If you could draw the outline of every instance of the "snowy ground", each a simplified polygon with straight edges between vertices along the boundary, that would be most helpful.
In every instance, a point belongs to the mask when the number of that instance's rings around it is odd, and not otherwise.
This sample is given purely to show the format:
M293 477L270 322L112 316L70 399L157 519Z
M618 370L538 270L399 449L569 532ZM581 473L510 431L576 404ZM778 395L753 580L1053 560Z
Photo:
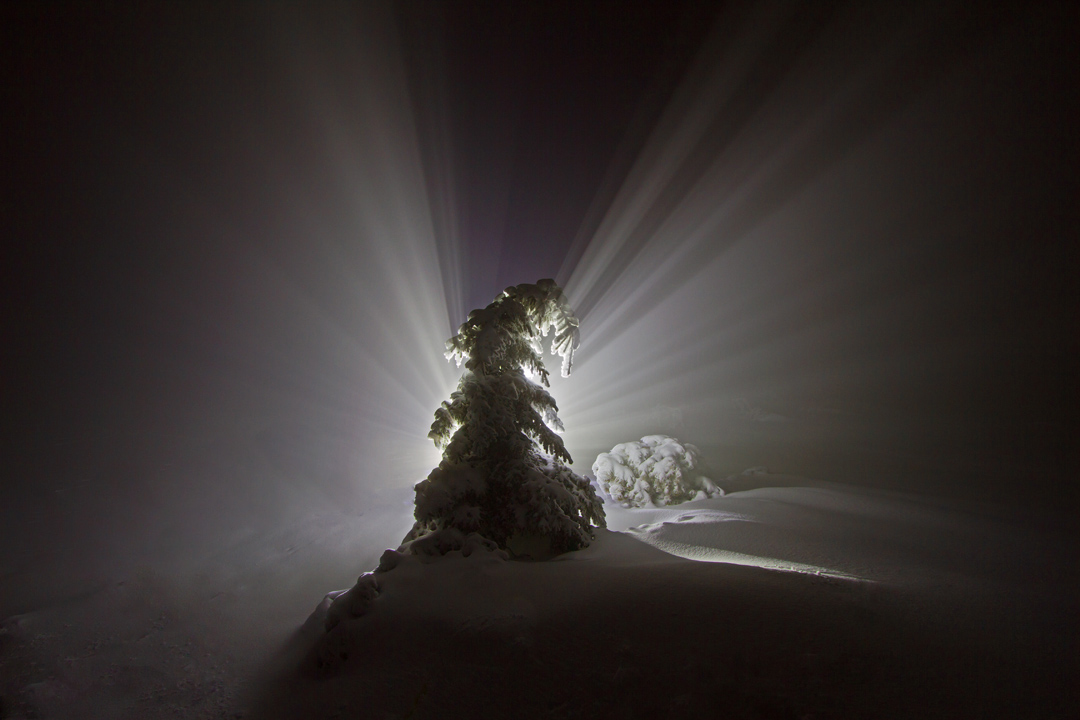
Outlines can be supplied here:
M1069 679L1076 666L1076 556L1054 532L906 495L758 474L753 480L762 487L664 509L628 510L607 505L611 526L590 549L543 563L502 562L485 555L407 564L380 575L381 592L370 613L324 634L318 611L300 628L325 591L343 587L342 570L370 570L380 549L356 547L355 519L329 512L299 514L272 532L237 536L205 556L180 564L138 567L123 577L4 620L0 636L2 718L643 717L925 717L1065 717L1080 703Z

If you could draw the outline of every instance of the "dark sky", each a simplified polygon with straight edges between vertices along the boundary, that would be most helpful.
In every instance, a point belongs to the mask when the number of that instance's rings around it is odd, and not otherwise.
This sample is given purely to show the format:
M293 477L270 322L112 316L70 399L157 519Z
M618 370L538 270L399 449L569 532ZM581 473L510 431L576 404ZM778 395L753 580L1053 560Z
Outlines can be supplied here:
M347 193L335 177L306 91L329 85L346 123L367 87L337 23L365 25L364 13L341 4L303 10L282 6L151 3L4 5L4 270L5 437L23 449L107 426L120 435L152 416L207 412L194 398L211 382L238 367L250 377L274 374L261 355L278 342L270 328L244 347L228 347L237 324L275 323L274 315L236 299L238 280L257 254L288 268L317 242L311 236L341 220ZM451 154L458 249L443 226L440 239L464 267L448 328L503 287L556 274L619 148L631 158L708 28L710 6L545 3L542 8L496 3L405 4L396 9L417 119L418 139L436 184L438 153Z
M680 88L704 82L694 63L733 59L752 6L694 2L400 3L390 15L398 34L374 36L369 13L335 5L304 9L254 3L4 3L0 44L2 87L3 382L5 482L33 486L79 466L141 468L125 446L156 457L149 437L197 435L211 425L271 425L308 401L349 413L335 384L349 377L337 341L317 332L299 308L308 302L367 354L393 366L393 349L366 330L387 291L430 278L381 276L363 253L340 240L365 192L340 181L363 165L327 148L371 135L362 119L383 101L381 81L407 92L413 127L397 128L420 160L447 305L446 331L506 285L557 275L566 280ZM1048 452L1075 458L1069 438L1076 421L1077 59L1076 9L1069 4L971 3L877 13L844 3L815 3L779 21L765 51L745 66L727 104L714 116L622 252L581 296L587 315L636 259L656 248L655 234L723 153L737 153L742 132L783 125L793 113L768 103L780 91L818 108L891 38L901 37L901 48L767 192L732 220L732 228L749 234L805 187L917 107L908 156L893 132L889 156L910 163L847 179L861 193L871 186L898 215L904 204L890 194L890 176L935 178L953 206L917 210L908 231L893 217L889 232L815 247L871 268L862 289L827 301L875 304L892 291L928 287L892 337L872 336L873 352L964 335L946 374L905 367L912 386L874 387L851 395L865 406L919 397L922 407L973 416L990 413L1018 426L1017 443L1053 433ZM706 243L679 261L703 267L734 239ZM935 110L919 104L959 69L947 101ZM825 302L786 317L792 332L829 310ZM357 428L386 420L379 398L358 412ZM668 282L627 302L662 303L679 285ZM402 77L379 65L384 49L397 47ZM965 231L929 238L923 228L951 223ZM341 256L355 263L356 288L341 279ZM784 84L791 77L817 78L801 95ZM259 290L273 272L282 277L280 295ZM897 256L891 243L909 244L883 275L881 262Z
M457 208L458 231L467 245L468 284L476 288L468 307L487 304L494 289L528 280L538 273L554 276L578 233L588 235L601 220L592 206L604 208L709 30L717 9L717 3L576 3L572 2L524 3L408 3L401 7L403 35L412 72L422 140L431 166L438 155L439 123L450 134L454 179L463 192ZM449 93L440 99L437 88Z

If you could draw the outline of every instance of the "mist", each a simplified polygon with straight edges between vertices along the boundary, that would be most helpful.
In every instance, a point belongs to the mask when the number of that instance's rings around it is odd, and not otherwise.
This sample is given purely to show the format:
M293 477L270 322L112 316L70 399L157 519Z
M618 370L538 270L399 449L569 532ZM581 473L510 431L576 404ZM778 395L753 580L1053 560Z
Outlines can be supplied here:
M443 357L444 343L468 315L510 285L555 277L582 322L573 375L551 381L578 473L615 444L662 432L699 446L717 482L748 469L936 499L1061 532L1075 549L1077 292L1076 12L1062 3L1021 6L738 3L435 3L288 5L148 4L5 6L3 20L3 336L0 618L76 602L136 577L155 577L178 608L211 577L243 578L243 587L279 588L260 611L281 630L298 625L326 591L349 585L410 529L414 486L440 461L427 429L461 372ZM251 629L251 648L267 652L281 637Z

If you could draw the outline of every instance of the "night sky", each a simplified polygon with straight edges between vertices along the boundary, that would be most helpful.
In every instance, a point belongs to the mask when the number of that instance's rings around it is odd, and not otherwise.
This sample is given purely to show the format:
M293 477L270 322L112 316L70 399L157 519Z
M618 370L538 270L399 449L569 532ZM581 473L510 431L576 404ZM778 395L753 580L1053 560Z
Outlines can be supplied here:
M280 516L286 492L325 494L369 519L394 510L438 457L424 436L432 413L458 375L441 357L442 343L465 317L508 285L556 277L582 317L581 373L555 388L576 460L649 432L634 413L670 421L732 473L742 468L715 454L739 444L724 428L727 409L755 406L812 424L823 407L848 417L841 429L821 433L822 452L784 453L785 437L769 439L790 474L820 474L870 444L908 438L892 458L917 451L952 464L949 479L893 478L892 486L986 499L1023 495L1041 509L1076 503L1077 202L1077 10L1071 3L792 4L495 1L299 7L256 3L5 3L0 13L3 323L3 482L8 522L4 544L54 534L56 558L75 545L99 560L128 538L184 549L163 527ZM256 455L287 479L269 489L247 471ZM89 499L82 512L53 506L69 490Z

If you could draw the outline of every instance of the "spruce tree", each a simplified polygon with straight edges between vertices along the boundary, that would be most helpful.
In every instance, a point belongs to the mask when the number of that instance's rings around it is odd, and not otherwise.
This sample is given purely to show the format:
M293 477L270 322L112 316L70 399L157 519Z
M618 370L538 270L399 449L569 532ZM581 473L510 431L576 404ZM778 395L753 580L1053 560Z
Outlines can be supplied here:
M484 309L474 311L447 344L446 358L466 367L455 392L437 409L429 436L444 451L440 465L416 486L415 525L405 539L406 545L425 538L428 546L459 550L463 537L474 533L511 552L541 556L561 553L589 545L593 526L605 526L602 504L589 482L566 466L572 461L555 429L562 430L555 401L548 392L548 373L542 361L542 339L553 333L552 352L562 358L562 376L568 377L578 339L578 322L561 289L552 279L509 287Z

